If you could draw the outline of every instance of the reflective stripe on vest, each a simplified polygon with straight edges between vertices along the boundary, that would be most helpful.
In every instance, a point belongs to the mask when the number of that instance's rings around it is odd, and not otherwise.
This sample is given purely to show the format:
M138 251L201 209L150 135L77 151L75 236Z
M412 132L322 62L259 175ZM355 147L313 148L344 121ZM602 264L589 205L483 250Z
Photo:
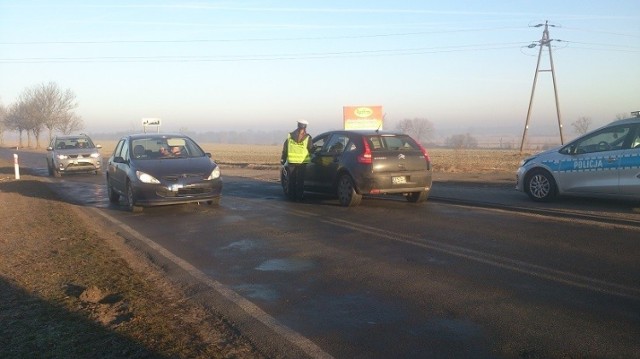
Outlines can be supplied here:
M308 144L309 136L305 136L305 139L300 143L296 142L289 133L288 138L288 156L287 158L289 163L295 164L308 163L310 162L310 155L308 149Z

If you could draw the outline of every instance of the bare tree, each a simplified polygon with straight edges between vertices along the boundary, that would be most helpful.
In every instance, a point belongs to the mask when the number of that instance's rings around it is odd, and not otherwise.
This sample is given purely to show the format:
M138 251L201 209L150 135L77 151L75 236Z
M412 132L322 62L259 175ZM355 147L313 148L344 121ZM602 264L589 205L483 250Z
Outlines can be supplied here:
M456 149L471 148L478 148L478 142L476 138L467 133L468 134L457 134L452 136L445 139L445 145L452 148Z
M77 131L82 130L84 126L82 118L78 115L74 113L68 113L67 116L63 117L56 127L60 132L66 135L70 134Z
M7 122L6 124L8 113L6 108L1 102L0 104L0 145L4 145L4 132L8 129Z
M39 138L42 127L42 120L40 116L36 99L36 88L28 88L23 91L18 99L18 104L20 116L16 119L19 119L23 128L26 132L27 136L27 147L32 147L31 136L33 133L36 143L36 148L39 148Z
M413 119L404 119L396 124L396 129L401 132L407 134L411 135L414 139L421 143L432 138L434 131L434 126L432 122L427 119L421 118L415 118Z
M27 130L26 120L28 116L27 109L24 103L20 102L16 102L9 107L5 121L8 129L14 130L18 132L19 136L19 142L18 146L23 148L23 132Z
M592 122L591 118L587 117L581 117L572 123L575 132L580 135L587 133Z
M39 85L29 90L31 99L34 103L34 115L38 123L48 129L49 140L51 140L54 130L59 130L64 133L67 131L73 131L82 127L82 121L73 111L77 106L75 94L69 89L62 91L54 81L48 83Z
M403 133L408 134L412 132L413 126L412 121L409 119L403 119L397 123L395 129Z
M616 114L615 119L615 121L617 121L629 118L630 117L632 117L627 113L623 113L625 112Z

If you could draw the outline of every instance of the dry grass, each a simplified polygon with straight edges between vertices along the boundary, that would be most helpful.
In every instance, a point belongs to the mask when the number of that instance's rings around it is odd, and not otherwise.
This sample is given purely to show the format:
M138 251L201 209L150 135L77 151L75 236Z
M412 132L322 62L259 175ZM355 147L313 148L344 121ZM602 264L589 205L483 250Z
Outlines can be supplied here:
M24 174L19 181L12 178L13 164L0 158L0 233L0 358L259 358L264 357L222 317L212 310L187 300L186 288L175 285L164 278L164 273L140 254L132 250L112 228L103 227L82 208L63 202L39 177Z
M457 173L515 172L521 160L530 154L526 153L521 154L518 150L476 149L455 149L436 148L427 149L436 172ZM214 160L221 164L246 166L250 165L255 168L262 166L269 168L278 165L282 148L281 145L222 144L204 142L200 144L206 152L210 152ZM96 141L103 146L102 153L104 157L110 155L116 145L116 141Z

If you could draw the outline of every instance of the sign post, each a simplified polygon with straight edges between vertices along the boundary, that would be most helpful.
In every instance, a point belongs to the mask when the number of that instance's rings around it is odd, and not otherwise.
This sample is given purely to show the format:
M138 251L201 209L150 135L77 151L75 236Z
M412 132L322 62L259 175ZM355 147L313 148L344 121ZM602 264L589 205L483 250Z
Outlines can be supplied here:
M20 179L19 167L18 160L18 154L14 154L14 163L15 175L15 179L18 180Z
M159 118L143 118L142 121L143 128L145 133L146 133L146 130L147 126L156 126L158 134L160 132L159 129L161 125L161 119Z

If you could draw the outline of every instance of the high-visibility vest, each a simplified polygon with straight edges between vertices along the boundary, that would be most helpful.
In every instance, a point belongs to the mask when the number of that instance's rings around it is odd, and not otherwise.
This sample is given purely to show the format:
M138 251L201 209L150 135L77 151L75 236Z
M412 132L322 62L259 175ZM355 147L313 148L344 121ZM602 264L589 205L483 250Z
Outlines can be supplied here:
M287 159L289 163L295 164L310 163L310 154L308 150L308 146L309 136L305 136L305 139L300 143L296 142L291 136L289 133L288 140Z

